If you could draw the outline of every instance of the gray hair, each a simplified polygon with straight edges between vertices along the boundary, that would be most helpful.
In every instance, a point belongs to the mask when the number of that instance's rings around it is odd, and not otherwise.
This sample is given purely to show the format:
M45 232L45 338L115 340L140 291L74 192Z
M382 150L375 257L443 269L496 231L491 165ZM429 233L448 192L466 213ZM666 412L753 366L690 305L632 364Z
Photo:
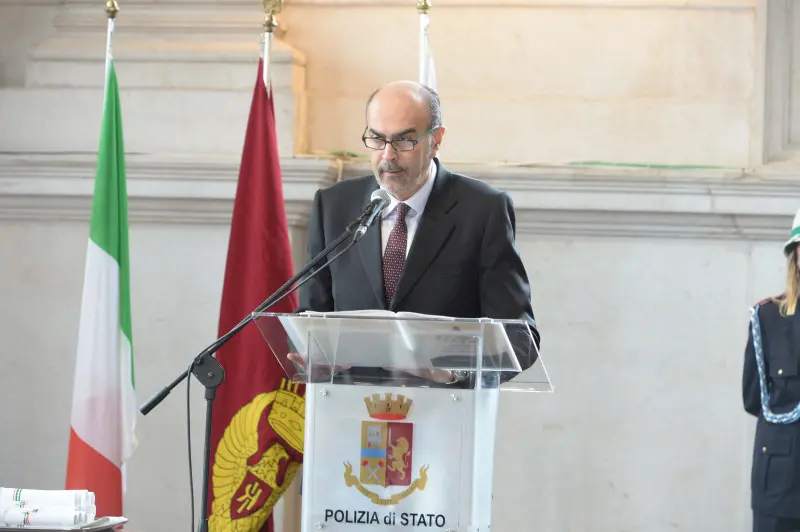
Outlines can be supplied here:
M422 87L425 91L427 95L427 103L430 120L430 128L438 127L442 126L443 122L440 101L438 93L432 88L422 84Z
M430 129L442 126L443 124L440 99L438 93L432 88L426 85L420 84L419 85L425 97L430 121ZM367 109L375 96L381 89L377 89L372 92L367 101L365 110Z

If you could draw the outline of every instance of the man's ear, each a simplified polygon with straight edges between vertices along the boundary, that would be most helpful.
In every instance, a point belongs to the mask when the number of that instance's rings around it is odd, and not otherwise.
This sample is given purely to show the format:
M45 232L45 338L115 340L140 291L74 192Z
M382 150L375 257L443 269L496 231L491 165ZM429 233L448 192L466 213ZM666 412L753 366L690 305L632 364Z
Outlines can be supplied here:
M445 126L441 126L432 134L433 140L432 155L435 156L437 155L442 143L446 130Z

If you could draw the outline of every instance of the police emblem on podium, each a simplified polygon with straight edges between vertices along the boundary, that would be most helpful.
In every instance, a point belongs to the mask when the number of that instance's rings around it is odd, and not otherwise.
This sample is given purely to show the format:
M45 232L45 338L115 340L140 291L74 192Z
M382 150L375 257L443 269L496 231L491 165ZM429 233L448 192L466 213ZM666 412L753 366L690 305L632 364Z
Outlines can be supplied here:
M424 490L427 480L427 464L420 467L418 477L414 478L413 447L413 423L406 421L411 411L412 401L401 394L395 397L390 392L381 397L379 393L365 398L366 409L370 419L362 421L360 439L361 443L359 469L359 476L354 475L352 463L345 461L344 483L349 487L354 487L376 505L393 505L404 499L417 490ZM375 486L380 488L381 495L365 486ZM405 489L392 493L388 493L393 487Z

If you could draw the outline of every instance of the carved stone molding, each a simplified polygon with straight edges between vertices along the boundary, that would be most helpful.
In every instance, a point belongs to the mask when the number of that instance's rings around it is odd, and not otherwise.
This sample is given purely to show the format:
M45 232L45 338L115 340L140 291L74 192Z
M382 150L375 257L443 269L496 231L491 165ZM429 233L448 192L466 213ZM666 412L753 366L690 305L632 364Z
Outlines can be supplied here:
M800 205L800 180L792 174L755 174L738 171L682 170L636 168L480 166L453 165L451 169L478 178L508 192L515 202L519 234L586 237L628 237L757 240L785 238L795 211ZM229 224L239 162L224 160L173 160L128 156L128 183L131 222ZM94 175L94 160L86 156L64 157L0 156L0 220L88 220ZM328 186L337 179L338 166L331 160L311 158L293 158L281 160L289 225L300 229L306 225L310 203L317 188ZM368 174L369 168L364 162L346 164L342 178Z
M114 35L113 49L125 119L126 147L130 152L168 156L173 153L202 155L212 153L228 157L241 153L242 135L248 119L260 54L263 15L258 4L231 8L223 2L208 3L201 7L185 3L155 2L122 3ZM14 128L0 128L0 150L7 152L66 153L91 153L96 149L105 80L106 20L103 3L62 0L53 18L53 29L28 47L24 61L24 86L0 87L0 115ZM306 71L304 55L279 39L280 31L273 41L270 64L279 152L283 158L308 151ZM43 123L52 125L43 133Z
M756 100L756 114L763 138L761 143L762 153L759 161L769 165L793 165L800 169L800 79L797 72L800 65L800 13L794 0L758 0L758 27L760 44L763 48L763 57L756 75L763 76L763 97Z
M127 177L129 201L129 215L132 223L229 224L235 195L238 164L216 160L166 160L140 159L135 156L127 156ZM0 156L0 219L26 221L89 221L95 171L95 161L81 155L71 158ZM305 227L307 222L308 202L317 188L326 186L336 178L335 168L326 160L300 158L282 161L282 170L288 222L291 227Z

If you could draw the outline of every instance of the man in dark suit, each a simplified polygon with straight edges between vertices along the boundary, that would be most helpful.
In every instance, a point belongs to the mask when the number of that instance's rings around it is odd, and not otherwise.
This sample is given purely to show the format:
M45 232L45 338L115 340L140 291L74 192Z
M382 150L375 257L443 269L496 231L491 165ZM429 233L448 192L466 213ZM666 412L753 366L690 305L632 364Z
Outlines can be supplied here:
M333 311L380 309L469 318L521 319L529 322L538 348L539 337L530 300L531 293L526 272L515 244L515 215L510 196L480 181L448 171L436 157L445 133L438 96L435 91L414 82L393 82L376 91L367 102L364 143L370 152L373 175L346 180L316 192L309 224L308 251L312 258L333 241L349 223L360 216L372 193L380 187L391 193L391 203L382 211L382 220L370 228L362 240L300 289L300 310ZM442 378L432 375L433 379L448 382L449 375ZM533 360L520 362L525 366L533 364Z

